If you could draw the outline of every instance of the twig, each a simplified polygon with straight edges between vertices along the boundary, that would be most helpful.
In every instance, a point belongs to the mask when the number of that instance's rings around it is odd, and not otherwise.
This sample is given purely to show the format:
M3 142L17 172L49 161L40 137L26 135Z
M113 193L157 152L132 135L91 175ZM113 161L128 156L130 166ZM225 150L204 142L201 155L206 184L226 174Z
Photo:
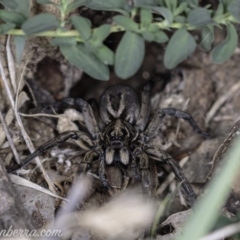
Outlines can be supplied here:
M240 232L240 223L234 223L236 224L232 224L228 226L227 226L215 231L204 237L199 240L214 240L225 239L230 236L234 235L236 233Z
M35 149L30 139L25 130L21 119L17 111L17 109L14 102L13 96L9 87L7 81L3 68L2 63L0 58L0 71L1 75L6 91L12 108L14 112L14 114L18 123L23 137L31 153L32 153L36 150ZM54 186L51 180L47 174L40 161L39 157L36 157L35 159L42 172L45 179L48 184L49 187L52 192L56 193L55 190Z
M13 88L15 95L17 90L16 83L16 77L15 66L13 57L10 46L10 34L7 39L6 51L7 53L7 60L9 72L10 76L11 84Z
M215 115L216 113L225 102L237 92L240 88L240 82L237 82L236 84L231 87L229 91L225 92L227 93L223 95L221 95L221 97L217 99L207 114L205 123L207 127L209 123Z
M19 165L21 163L20 160L19 156L14 144L13 143L12 139L9 132L3 116L1 110L0 113L0 120L2 124L4 131L10 146L14 155L16 161Z
M209 180L211 178L214 168L216 164L221 158L230 146L230 145L235 137L237 132L239 131L240 127L240 120L236 122L231 129L229 134L228 135L221 144L215 153L213 157L213 160L209 163L211 164L211 168L208 174L206 179Z
M170 173L166 179L161 185L158 189L156 194L159 195L163 193L170 183L174 180L175 176L173 172L171 173ZM180 167L182 167L186 164L189 159L189 156L185 157L182 159L181 160L179 163Z

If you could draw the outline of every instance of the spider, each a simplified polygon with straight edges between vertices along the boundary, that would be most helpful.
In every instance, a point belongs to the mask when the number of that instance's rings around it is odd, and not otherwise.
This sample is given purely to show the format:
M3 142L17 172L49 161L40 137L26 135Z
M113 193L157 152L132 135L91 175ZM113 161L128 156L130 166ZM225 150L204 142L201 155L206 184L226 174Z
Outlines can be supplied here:
M151 101L151 91L152 87L151 83L147 83L143 89L140 100L132 88L121 85L116 85L109 88L101 95L99 109L95 103L91 104L80 98L65 98L54 104L53 109L74 108L82 113L86 130L72 131L65 131L55 138L42 145L32 154L27 157L20 166L9 171L13 172L26 165L36 157L57 145L62 143L70 139L78 140L79 147L85 150L85 154L80 164L81 171L85 172L89 170L93 161L99 160L98 172L101 183L106 187L111 188L106 172L106 166L117 166L121 169L129 168L135 178L141 180L143 191L151 196L153 192L152 187L152 178L150 169L155 159L161 163L170 165L178 181L182 182L182 186L188 196L190 204L193 204L195 200L195 194L190 184L185 177L179 164L167 153L154 143L153 138L157 134L165 115L170 115L178 118L182 118L190 124L194 131L207 138L208 134L200 129L190 114L173 108L163 108L155 111L152 118L150 119Z

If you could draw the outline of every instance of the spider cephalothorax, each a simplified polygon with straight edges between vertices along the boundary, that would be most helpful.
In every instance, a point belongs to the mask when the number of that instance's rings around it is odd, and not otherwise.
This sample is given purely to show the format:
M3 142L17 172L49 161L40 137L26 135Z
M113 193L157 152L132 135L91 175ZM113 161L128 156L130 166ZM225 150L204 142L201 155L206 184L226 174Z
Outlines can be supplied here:
M81 171L87 171L91 168L91 164L97 159L99 160L99 176L100 180L104 186L111 188L106 173L106 166L117 166L126 173L125 169L130 169L132 172L131 176L141 181L143 189L147 194L152 195L155 184L153 183L151 173L149 169L154 165L154 160L164 163L169 165L179 181L182 182L182 186L189 197L190 202L194 203L195 195L189 183L186 179L178 163L167 153L154 143L153 139L158 132L161 123L165 115L169 115L186 120L192 127L194 131L204 136L209 135L201 130L189 114L172 108L159 109L153 113L153 117L149 119L151 106L150 102L151 88L150 83L144 87L140 100L135 92L130 87L119 85L111 87L104 92L100 100L99 109L96 104L92 105L80 98L74 99L70 98L66 98L57 103L52 107L56 110L68 107L77 109L82 114L84 121L85 131L67 131L62 133L57 137L39 147L37 151L30 155L23 163L20 167L24 166L38 155L70 138L78 140L78 146L86 151L81 162L79 163Z

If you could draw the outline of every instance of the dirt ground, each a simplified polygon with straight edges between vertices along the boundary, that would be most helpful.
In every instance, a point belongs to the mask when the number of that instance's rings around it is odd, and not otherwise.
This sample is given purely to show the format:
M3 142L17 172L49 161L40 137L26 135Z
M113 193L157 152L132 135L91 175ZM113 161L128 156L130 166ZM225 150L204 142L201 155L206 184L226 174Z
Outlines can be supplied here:
M33 79L26 80L33 92L29 92L29 86L24 88L29 98L20 109L21 113L37 112L32 110L37 107L36 103L50 104L64 96L73 97L80 97L86 100L94 98L98 101L101 95L107 87L117 84L122 84L130 86L139 93L146 82L155 76L158 80L153 92L152 99L153 110L160 107L174 107L190 113L201 128L210 134L209 138L202 137L193 132L187 123L171 117L166 118L156 139L160 146L169 153L180 163L187 178L192 185L197 195L201 194L204 190L212 171L212 167L216 167L217 163L212 161L215 153L229 133L234 124L239 120L240 98L240 73L239 69L240 49L237 49L231 59L221 65L211 63L210 54L197 49L194 54L172 71L166 70L162 64L163 52L163 47L156 44L146 44L146 55L143 65L136 75L125 81L117 78L112 70L110 81L106 82L97 81L84 74L78 72L79 79L69 85L58 62L47 57L39 63ZM76 155L79 151L72 144L66 143L44 155L45 161L44 165L51 179L57 187L57 193L65 198L72 185L74 174L78 169L78 159ZM35 226L42 228L54 218L56 211L60 212L61 201L34 189L28 188L15 184L17 192L28 211ZM57 135L61 129L72 127L67 115L58 120L45 117L32 118L28 117L22 117L25 129L36 147ZM86 201L82 201L79 208L85 210L101 206L108 202L114 195L102 188L98 180L94 180L93 185ZM157 200L162 201L168 193L173 193L178 183L174 180L169 180L170 170L168 166L158 165L158 179L160 183L157 193ZM171 201L161 220L165 220L170 214L178 213L189 208L184 203L178 191ZM232 214L236 213L239 209L240 190L238 184L234 184L232 194L226 206L226 210ZM9 128L12 135L16 135L15 143L21 157L30 155L15 124L11 124ZM42 187L47 187L40 170L36 169L32 171L19 173L25 178L34 182ZM78 239L97 239L97 236L79 228L74 233ZM174 232L172 228L159 226L158 234L164 235ZM117 44L121 36L116 34L107 40L107 44ZM2 156L7 166L12 164L12 156L5 152ZM141 198L130 203L142 206ZM5 141L2 147L9 147ZM30 168L34 168L36 164L31 164ZM133 233L129 239L136 237ZM108 210L113 206L108 204ZM121 204L116 206L121 209ZM117 170L114 174L118 174ZM143 236L143 232L139 236Z

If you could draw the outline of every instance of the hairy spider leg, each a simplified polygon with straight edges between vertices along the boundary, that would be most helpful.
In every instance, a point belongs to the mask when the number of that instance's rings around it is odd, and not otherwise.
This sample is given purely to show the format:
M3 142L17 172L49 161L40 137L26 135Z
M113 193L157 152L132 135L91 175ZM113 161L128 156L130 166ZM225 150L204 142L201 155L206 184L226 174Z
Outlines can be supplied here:
M152 119L144 133L145 137L150 138L152 138L158 131L160 127L160 125L166 115L175 116L173 117L181 118L188 122L190 124L194 131L201 135L205 137L209 137L209 134L201 130L196 123L191 115L185 112L178 110L174 108L162 108L164 109L159 109L154 115Z
M14 172L21 168L25 166L29 163L36 157L50 149L70 139L80 140L84 142L88 145L92 146L93 145L92 141L89 136L86 135L86 133L79 131L65 131L56 137L41 145L35 152L30 155L25 159L24 159L23 163L14 168L8 170L9 173Z
M77 99L71 98L63 98L65 99L60 100L69 106L69 107L73 107L79 111L82 112L85 125L90 134L94 140L98 140L99 139L100 133L97 121L96 120L93 111L91 107L87 102L80 98L75 98Z
M151 103L151 90L152 88L151 83L147 83L144 87L141 96L141 106L139 115L137 119L136 124L135 126L138 131L143 132L145 129L149 118Z
M178 163L172 157L172 156L162 150L158 148L149 148L145 150L148 155L149 153L150 158L161 162L169 165L174 173L178 181L181 183L184 190L188 196L189 201L192 206L195 202L196 196L190 184L186 178L181 168Z

